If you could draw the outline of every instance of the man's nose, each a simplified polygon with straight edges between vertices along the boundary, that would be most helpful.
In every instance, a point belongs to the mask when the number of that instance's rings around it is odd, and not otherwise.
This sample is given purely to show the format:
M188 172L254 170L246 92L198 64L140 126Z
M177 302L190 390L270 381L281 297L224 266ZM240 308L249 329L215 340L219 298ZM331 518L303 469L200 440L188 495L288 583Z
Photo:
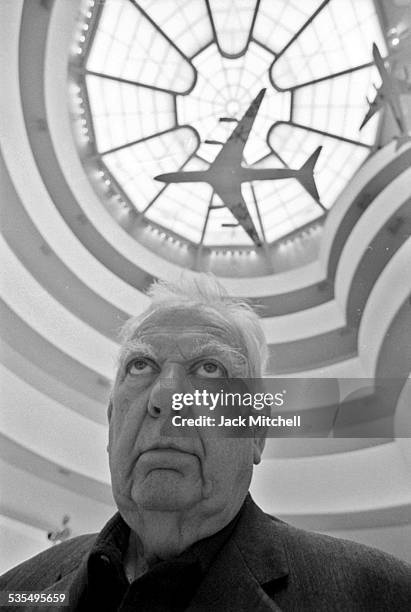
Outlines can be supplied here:
M173 395L176 393L183 393L187 390L188 382L186 371L184 367L178 363L169 363L163 367L163 370L153 386L150 394L147 411L151 417L156 418L167 416L171 413L173 404Z

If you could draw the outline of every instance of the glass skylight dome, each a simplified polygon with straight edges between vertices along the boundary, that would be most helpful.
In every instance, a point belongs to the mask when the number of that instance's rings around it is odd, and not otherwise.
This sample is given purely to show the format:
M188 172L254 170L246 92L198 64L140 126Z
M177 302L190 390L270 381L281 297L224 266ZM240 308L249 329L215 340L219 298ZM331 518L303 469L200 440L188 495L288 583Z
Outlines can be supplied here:
M87 1L80 37L76 39L76 54L73 64L86 100L86 113L82 120L92 152L91 159L110 188L110 196L118 196L120 206L133 216L133 224L202 247L254 247L251 239L209 184L201 182L164 184L153 179L159 174L208 169L237 124L220 118L240 120L261 88L267 89L244 150L243 165L252 168L300 168L319 145L323 147L314 170L320 201L316 201L295 178L242 183L242 196L263 243L270 244L322 218L375 145L378 120L375 116L360 133L359 127L367 110L367 96L372 97L373 87L381 82L372 61L372 45L375 41L383 54L386 50L373 0L121 0Z

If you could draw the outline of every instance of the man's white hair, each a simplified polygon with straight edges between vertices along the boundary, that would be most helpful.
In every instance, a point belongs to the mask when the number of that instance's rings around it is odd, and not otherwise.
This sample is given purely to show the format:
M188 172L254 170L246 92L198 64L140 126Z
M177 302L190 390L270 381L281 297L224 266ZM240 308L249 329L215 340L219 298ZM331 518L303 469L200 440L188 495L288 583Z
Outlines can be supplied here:
M267 343L257 314L247 302L230 296L226 290L212 275L203 273L194 277L182 276L178 282L172 282L161 280L155 281L146 293L151 299L151 305L140 315L129 319L123 327L120 336L123 345L127 344L130 340L138 335L138 328L151 314L160 310L174 308L191 308L201 312L215 313L216 320L222 318L235 331L235 335L240 338L242 347L238 347L242 352L248 366L246 377L261 377L264 372L268 354Z

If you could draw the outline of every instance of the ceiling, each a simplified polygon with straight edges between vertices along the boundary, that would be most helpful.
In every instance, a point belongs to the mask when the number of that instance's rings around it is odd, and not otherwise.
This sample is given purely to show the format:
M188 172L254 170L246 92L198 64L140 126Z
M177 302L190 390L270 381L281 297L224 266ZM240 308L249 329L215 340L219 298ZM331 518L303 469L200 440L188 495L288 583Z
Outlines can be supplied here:
M251 263L263 273L276 269L277 247L303 235L315 249L328 210L379 139L377 116L360 131L367 96L378 76L371 54L372 41L377 43L384 54L386 47L378 13L372 0L292 3L249 0L239 7L233 2L161 2L125 0L109 0L104 3L84 2L75 30L69 63L74 135L90 181L113 217L134 240L172 260L189 248L198 268L234 276L233 263L244 275ZM160 183L154 177L169 172L202 172L222 165L222 147L262 86L266 91L241 157L243 166L251 170L275 168L279 180L256 180L241 184L244 209L259 238L249 236L220 191L206 182ZM315 169L318 192L309 189L298 172L320 145L322 149Z

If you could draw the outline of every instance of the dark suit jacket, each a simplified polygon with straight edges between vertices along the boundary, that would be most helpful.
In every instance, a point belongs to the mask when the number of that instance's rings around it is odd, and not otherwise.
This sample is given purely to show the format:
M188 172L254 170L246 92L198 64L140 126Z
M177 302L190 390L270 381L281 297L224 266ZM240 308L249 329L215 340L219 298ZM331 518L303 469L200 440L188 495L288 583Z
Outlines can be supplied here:
M379 551L354 543L303 531L266 515L248 497L245 509L230 538L218 554L187 609L188 612L238 612L309 611L316 612L411 611L411 566ZM74 610L87 578L87 556L96 538L96 534L80 536L47 550L6 573L0 580L0 590L17 591L68 592L70 606L63 611ZM37 612L40 608L27 606L16 609Z

